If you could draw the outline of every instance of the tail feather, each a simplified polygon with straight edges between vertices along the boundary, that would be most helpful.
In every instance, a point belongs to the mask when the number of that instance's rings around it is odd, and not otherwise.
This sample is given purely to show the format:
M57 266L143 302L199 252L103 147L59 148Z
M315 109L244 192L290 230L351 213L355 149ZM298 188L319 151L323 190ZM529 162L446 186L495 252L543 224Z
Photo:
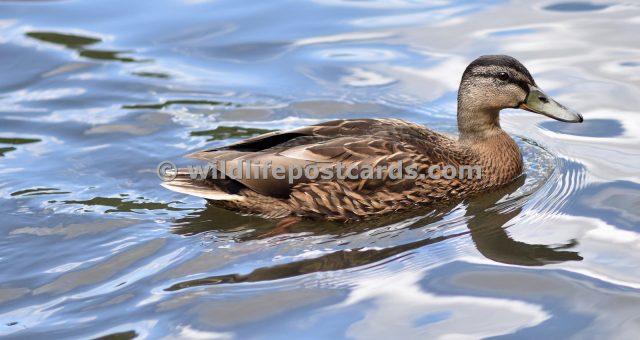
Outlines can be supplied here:
M232 201L241 201L245 199L245 197L240 195L228 193L206 181L198 180L192 180L189 174L183 171L179 171L175 179L161 183L162 186L170 190L181 193L211 200Z

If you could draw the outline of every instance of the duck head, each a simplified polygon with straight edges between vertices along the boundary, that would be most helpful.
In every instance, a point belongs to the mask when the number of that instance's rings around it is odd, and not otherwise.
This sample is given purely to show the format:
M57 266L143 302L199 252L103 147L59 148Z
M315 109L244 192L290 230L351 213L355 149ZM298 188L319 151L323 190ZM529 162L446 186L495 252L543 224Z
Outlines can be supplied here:
M474 60L466 69L463 74L458 94L458 123L461 140L471 140L489 137L496 133L501 131L499 123L499 111L506 108L518 108L544 115L563 122L579 123L583 121L582 115L565 107L544 93L536 84L528 70L518 61L512 57L504 55L485 55Z

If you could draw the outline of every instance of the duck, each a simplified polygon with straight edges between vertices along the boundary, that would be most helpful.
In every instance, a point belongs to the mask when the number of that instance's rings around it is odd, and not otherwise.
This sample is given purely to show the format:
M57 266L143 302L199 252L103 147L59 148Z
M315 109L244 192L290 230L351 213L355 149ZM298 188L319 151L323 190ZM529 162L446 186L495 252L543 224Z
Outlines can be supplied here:
M207 162L209 166L199 177L187 169L177 169L170 180L161 184L173 191L206 199L210 204L240 213L278 219L304 219L346 222L366 220L397 212L464 199L503 187L523 174L523 160L518 145L500 126L500 113L503 109L518 108L569 123L583 122L582 115L560 104L542 91L526 68L515 58L505 55L483 55L472 61L463 72L457 96L457 138L430 129L420 124L398 119L340 119L303 127L266 133L223 146L192 153L186 157ZM455 176L454 171L465 168L478 170L471 176ZM339 168L352 170L347 176L339 176ZM224 176L235 171L236 176ZM273 169L287 169L278 173Z

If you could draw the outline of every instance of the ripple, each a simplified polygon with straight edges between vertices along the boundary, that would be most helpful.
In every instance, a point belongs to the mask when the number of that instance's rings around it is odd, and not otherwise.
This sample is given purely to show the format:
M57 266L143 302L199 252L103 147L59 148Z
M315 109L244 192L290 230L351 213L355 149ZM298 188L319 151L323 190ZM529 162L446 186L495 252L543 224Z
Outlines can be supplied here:
M624 135L625 130L620 121L609 119L589 119L581 124L568 124L555 121L547 121L540 123L540 126L554 132L572 135L599 138L610 138Z
M391 50L368 48L332 48L328 49L324 49L314 53L316 55L321 59L351 61L362 61L367 62L393 60L402 56L395 51Z
M356 32L352 33L349 33L323 36L309 37L298 40L293 43L293 45L298 46L314 45L323 44L334 44L348 42L356 42L361 41L374 40L391 37L394 34L387 32Z
M526 35L539 32L539 29L531 27L525 27L521 28L513 28L509 29L495 30L488 32L488 36L501 37L506 37Z
M208 141L229 139L232 138L246 138L265 133L270 132L275 130L262 129L254 128L247 128L236 126L219 126L216 128L211 130L197 131L193 131L189 134L192 136L203 136L210 137L206 140Z
M79 205L83 207L82 210L86 212L93 212L95 209L90 207L111 207L108 209L104 210L104 213L129 212L137 213L140 210L160 210L175 211L184 210L186 209L177 208L170 205L173 203L181 203L177 202L164 203L145 200L140 197L134 200L130 200L119 197L94 197L86 200L68 200L60 202L69 205ZM52 203L56 203L56 201L52 201Z
M31 189L26 189L17 191L10 194L12 196L29 196L46 195L69 194L70 192L61 191L60 189L56 188L29 188Z
M388 77L373 71L362 68L348 68L349 75L344 76L340 79L340 83L350 86L356 87L373 86L382 86L392 84L398 80Z
M605 9L611 5L603 4L595 4L588 2L564 2L562 3L558 3L550 5L544 7L544 9L552 11L565 12L580 12L597 11Z
M21 227L13 230L8 234L13 235L22 235L45 236L60 235L64 236L64 239L70 239L89 234L94 234L107 232L116 229L127 227L139 222L139 220L129 219L120 219L118 220L109 220L97 222L60 225L53 227ZM73 269L82 263L76 263L69 267L69 264L65 264L64 269Z
M624 67L640 67L640 62L630 61L626 61L628 62L621 62L620 65Z

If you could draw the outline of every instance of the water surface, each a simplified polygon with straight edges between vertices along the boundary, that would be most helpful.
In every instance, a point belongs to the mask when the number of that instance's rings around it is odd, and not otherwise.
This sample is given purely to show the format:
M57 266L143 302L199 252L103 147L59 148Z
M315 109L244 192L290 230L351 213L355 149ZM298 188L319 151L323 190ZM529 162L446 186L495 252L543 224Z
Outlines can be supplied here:
M472 337L634 338L640 329L640 150L640 37L640 7L632 2L518 1L242 1L220 0L130 1L0 1L0 215L0 334L14 338L90 338L116 334L122 338L436 338L448 335ZM286 233L273 233L275 222L207 206L204 201L162 189L154 170L161 160L190 164L182 155L269 130L295 127L335 118L392 117L415 121L444 132L455 133L456 92L462 71L476 56L493 53L510 54L525 63L540 86L564 104L584 113L585 123L569 125L521 111L506 110L501 123L523 149L526 173L503 190L434 210L426 209L369 222L346 225L322 222L303 222Z

